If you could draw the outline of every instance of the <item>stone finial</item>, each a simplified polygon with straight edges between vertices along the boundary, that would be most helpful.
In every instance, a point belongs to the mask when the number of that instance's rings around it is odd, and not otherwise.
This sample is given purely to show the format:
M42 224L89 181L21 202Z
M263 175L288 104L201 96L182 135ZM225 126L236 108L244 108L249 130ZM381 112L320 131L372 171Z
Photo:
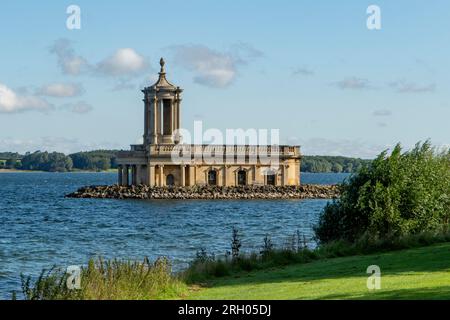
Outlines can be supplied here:
M160 73L164 73L166 71L164 70L165 62L164 60L161 56L160 63L161 69Z

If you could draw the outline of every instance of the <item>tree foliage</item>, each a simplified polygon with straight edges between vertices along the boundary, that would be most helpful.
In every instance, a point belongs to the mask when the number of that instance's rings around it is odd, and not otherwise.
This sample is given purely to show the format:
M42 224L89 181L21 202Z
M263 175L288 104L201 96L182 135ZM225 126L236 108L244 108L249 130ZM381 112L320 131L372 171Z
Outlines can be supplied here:
M368 165L372 160L368 160L356 158L351 158L339 156L303 156L301 163L301 172L311 172L315 173L332 172L339 173L343 172L350 173L356 172L364 166Z
M411 151L402 153L401 145L397 145L388 157L386 150L382 153L372 162L370 166L364 167L341 186L341 198L326 206L315 229L316 236L320 242L327 242L340 239L353 241L364 235L370 238L378 239L389 236L400 236L435 230L448 227L450 214L450 150L438 152L428 141L424 143L419 143Z
M69 155L73 162L74 168L82 170L95 170L99 171L106 170L113 168L117 168L116 157L117 151L113 150L94 150L96 151L82 152L75 153Z
M22 163L21 168L25 170L35 170L55 172L62 172L71 171L73 164L71 158L67 156L62 153L52 152L52 153L36 151L36 152L25 155L20 162Z

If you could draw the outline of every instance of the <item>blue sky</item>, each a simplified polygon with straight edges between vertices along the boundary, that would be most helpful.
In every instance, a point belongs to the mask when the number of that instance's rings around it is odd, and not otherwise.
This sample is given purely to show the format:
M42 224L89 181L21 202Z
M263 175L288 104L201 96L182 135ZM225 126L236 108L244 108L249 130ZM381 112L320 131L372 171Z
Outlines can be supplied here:
M164 56L169 81L183 88L182 126L192 130L193 120L202 120L204 128L280 128L281 143L300 144L304 153L371 157L399 142L408 148L418 141L430 138L435 145L450 145L450 63L450 2L442 0L427 1L292 1L130 1L2 1L0 13L0 151L17 151L52 150L70 152L100 148L125 148L139 140L143 132L142 86L152 85L159 68L159 57ZM81 30L66 29L66 7L76 3L81 9ZM373 3L381 8L381 30L368 30L366 9Z

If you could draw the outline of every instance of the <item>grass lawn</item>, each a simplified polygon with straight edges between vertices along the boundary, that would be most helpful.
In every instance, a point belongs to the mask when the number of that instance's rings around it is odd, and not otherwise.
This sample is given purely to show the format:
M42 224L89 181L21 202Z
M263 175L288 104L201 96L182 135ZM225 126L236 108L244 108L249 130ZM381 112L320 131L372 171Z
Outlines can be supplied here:
M202 286L192 286L189 295L185 298L192 299L450 299L450 243L445 243L432 246L372 255L337 258L267 270L241 274L212 281ZM378 265L381 269L381 290L368 291L366 284L368 276L366 270L369 265Z

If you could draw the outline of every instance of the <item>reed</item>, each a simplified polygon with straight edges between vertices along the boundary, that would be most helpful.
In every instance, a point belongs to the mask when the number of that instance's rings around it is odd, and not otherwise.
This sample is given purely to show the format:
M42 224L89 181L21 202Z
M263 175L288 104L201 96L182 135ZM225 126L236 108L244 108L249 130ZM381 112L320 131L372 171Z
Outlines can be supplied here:
M81 269L81 289L67 289L67 275L65 270L54 268L47 271L43 270L38 278L34 281L29 277L22 276L22 290L25 300L69 300L73 299L82 300L138 300L161 299L171 299L183 297L187 290L187 286L171 273L171 266L168 258L160 258L152 263L146 257L143 261L114 260L90 259L88 265Z

